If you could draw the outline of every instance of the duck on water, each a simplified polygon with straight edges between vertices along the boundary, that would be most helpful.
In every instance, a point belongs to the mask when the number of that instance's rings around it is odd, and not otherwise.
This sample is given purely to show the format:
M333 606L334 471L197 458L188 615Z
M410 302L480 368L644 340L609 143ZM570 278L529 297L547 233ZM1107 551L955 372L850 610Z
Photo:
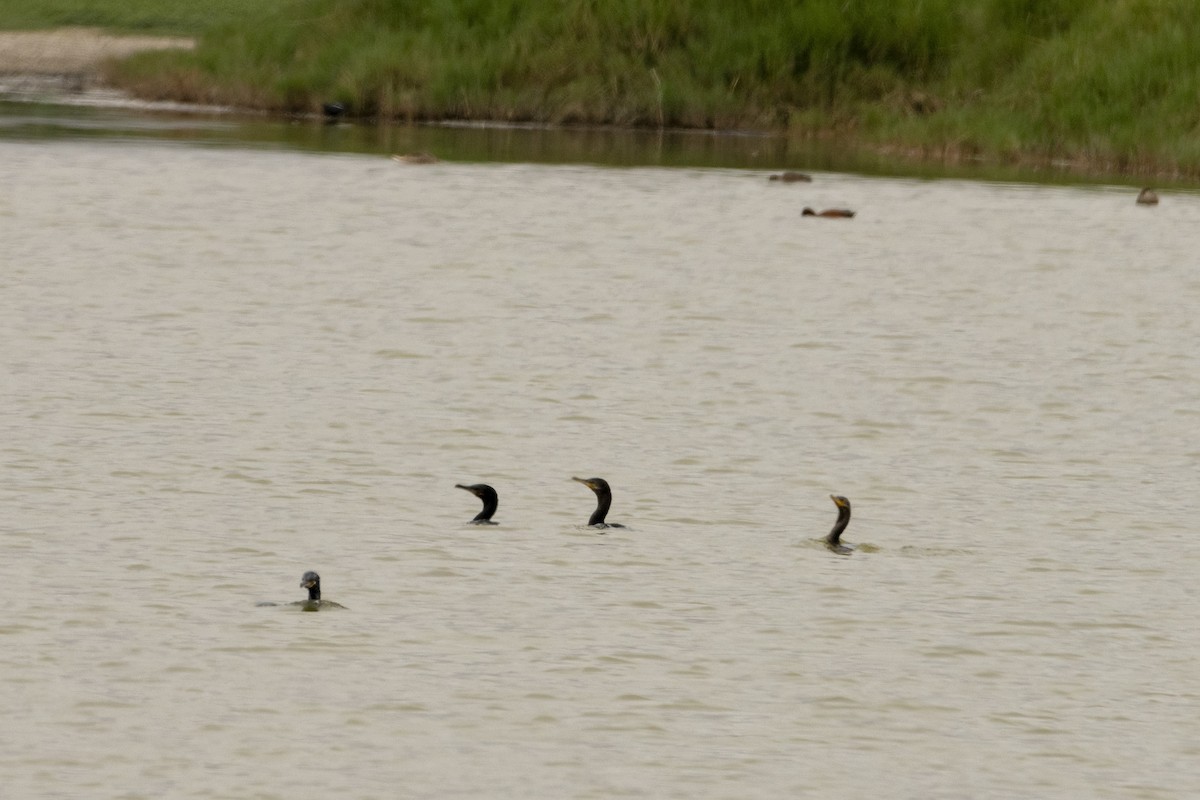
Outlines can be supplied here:
M841 218L853 218L855 215L855 211L847 209L827 209L818 212L809 207L805 207L802 211L801 215L806 217Z
M347 608L333 601L322 599L321 593L320 576L314 571L308 571L303 574L299 586L308 590L308 599L294 602L287 605L300 607L302 611L315 611L332 608L339 609ZM280 605L273 602L259 602L258 606L263 607Z
M596 529L623 528L626 526L616 523L606 522L606 516L612 503L612 494L608 482L601 478L591 478L585 479L573 476L572 480L584 484L596 494L597 500L597 507L587 522L588 526Z
M344 609L345 607L335 602L322 599L321 594L320 576L314 571L307 571L302 577L299 587L308 589L308 599L304 601L297 601L292 605L300 605L304 611L314 611L325 608L333 608Z

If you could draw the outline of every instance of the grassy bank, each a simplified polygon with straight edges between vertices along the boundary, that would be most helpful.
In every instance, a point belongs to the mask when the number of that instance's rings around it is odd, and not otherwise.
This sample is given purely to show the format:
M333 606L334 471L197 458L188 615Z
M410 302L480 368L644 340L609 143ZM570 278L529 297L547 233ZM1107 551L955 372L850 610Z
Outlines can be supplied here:
M930 0L912 4L883 0L805 0L788 4L760 0L300 0L208 4L204 22L189 22L196 10L179 0L127 0L118 25L157 20L153 29L202 33L197 52L143 54L115 67L110 78L146 97L247 106L281 112L314 112L326 101L343 101L354 115L405 120L450 118L621 125L783 129L797 136L830 137L854 146L893 147L899 152L1008 161L1078 159L1115 171L1200 171L1200 4L1190 0ZM108 6L79 0L8 0L33 6Z
M269 7L273 12L282 12L290 5L296 5L292 0L260 0L254 3L243 0L204 0L200 2L185 0L0 0L0 30L25 30L70 27L89 27L102 28L116 32L192 36L219 25L233 24L259 15L262 8Z

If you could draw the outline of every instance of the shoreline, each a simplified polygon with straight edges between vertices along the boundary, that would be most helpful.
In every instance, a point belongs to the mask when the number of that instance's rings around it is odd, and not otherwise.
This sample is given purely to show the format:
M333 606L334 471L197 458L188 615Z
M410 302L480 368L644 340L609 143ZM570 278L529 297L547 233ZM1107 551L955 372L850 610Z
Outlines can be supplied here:
M0 76L7 78L14 75L35 76L59 76L85 86L100 82L101 68L105 62L145 51L172 49L194 50L197 41L190 37L115 34L96 28L71 27L40 31L0 31Z
M199 107L185 103L143 101L108 84L103 77L103 67L107 62L140 52L169 49L194 49L196 41L189 37L181 37L115 34L96 28L61 28L44 31L0 31L0 99L22 102L43 102L52 104L168 111L199 111ZM205 112L218 113L224 109L206 107Z
M53 104L165 111L202 111L206 113L220 113L228 109L167 101L155 102L141 100L108 84L103 78L103 68L107 62L141 52L171 49L193 50L196 44L195 38L185 37L111 33L97 28L72 27L37 31L0 31L0 99L22 102L43 102Z
M143 52L161 50L193 50L197 41L192 37L111 33L101 28L71 27L36 31L0 31L0 100L158 112L214 115L229 114L273 116L262 109L166 100L145 100L110 84L104 77L104 68L109 62ZM1152 161L1123 165L1089 158L1049 157L1030 153L988 158L968 149L943 146L930 148L897 143L847 143L847 147L908 163L1006 167L1063 172L1082 177L1107 177L1127 181L1194 182L1195 175L1176 166ZM521 127L570 130L577 126L565 125L508 123L498 120L429 119L412 121L416 124L476 127ZM686 128L637 128L651 133L663 130L713 135L789 136L787 131L753 130L720 131Z

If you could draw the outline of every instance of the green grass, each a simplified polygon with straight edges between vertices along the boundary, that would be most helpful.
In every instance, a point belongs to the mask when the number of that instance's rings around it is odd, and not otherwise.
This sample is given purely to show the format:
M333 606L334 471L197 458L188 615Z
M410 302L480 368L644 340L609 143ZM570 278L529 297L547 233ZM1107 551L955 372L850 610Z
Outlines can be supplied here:
M795 136L987 160L1084 159L1122 170L1173 169L1200 175L1200 3L1189 0L925 0L905 4L889 0L317 0L223 1L196 6L177 0L88 3L81 0L0 0L0 25L81 24L200 34L201 46L194 52L139 55L114 69L111 78L144 96L247 106L281 112L315 112L323 101L340 100L357 116L403 120L459 118L614 125L781 129Z
M1007 51L1008 70L996 69L997 59L960 60L937 87L945 96L944 110L925 119L881 119L874 135L938 146L956 146L962 150L1015 160L1032 156L1078 158L1107 164L1114 170L1132 171L1173 164L1194 174L1200 170L1200 53L1193 44L1200 33L1200 4L1156 0L1115 0L1095 3L1058 1L1058 20L1040 37L1034 36L1022 47L1001 43L993 45ZM981 41L987 28L971 38Z
M8 30L65 27L99 27L124 32L188 35L197 34L214 25L232 23L256 13L254 9L266 7L282 10L294 4L293 0L145 0L0 0L0 29Z
M955 45L955 0L925 0L913 8L887 0L813 0L791 5L755 0L605 0L300 0L293 6L210 30L195 56L147 56L121 71L122 80L144 92L174 95L182 84L196 92L192 100L242 102L283 111L313 110L323 100L338 98L362 116L491 118L511 120L703 127L780 126L799 109L842 110L848 100L881 100L910 82L932 79Z

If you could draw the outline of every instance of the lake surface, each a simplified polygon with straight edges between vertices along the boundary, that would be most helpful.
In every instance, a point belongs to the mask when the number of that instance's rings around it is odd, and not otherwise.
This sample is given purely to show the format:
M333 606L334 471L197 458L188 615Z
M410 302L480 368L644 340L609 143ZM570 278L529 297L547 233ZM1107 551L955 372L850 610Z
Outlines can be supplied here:
M811 184L770 184L763 169L609 167L480 162L406 166L382 156L195 143L167 136L0 138L0 328L5 619L0 623L5 796L157 798L769 798L1186 798L1200 794L1200 542L1197 538L1200 404L1200 197L1168 192L1158 208L1135 207L1131 189L886 178L817 171ZM610 517L631 527L600 534L584 527L595 498L571 476L608 478L616 495ZM289 604L310 568L344 609L304 614ZM499 489L498 527L467 526L480 503L453 485L478 481ZM837 516L830 492L852 499L849 558L819 544ZM803 206L857 208L854 220L801 219Z

